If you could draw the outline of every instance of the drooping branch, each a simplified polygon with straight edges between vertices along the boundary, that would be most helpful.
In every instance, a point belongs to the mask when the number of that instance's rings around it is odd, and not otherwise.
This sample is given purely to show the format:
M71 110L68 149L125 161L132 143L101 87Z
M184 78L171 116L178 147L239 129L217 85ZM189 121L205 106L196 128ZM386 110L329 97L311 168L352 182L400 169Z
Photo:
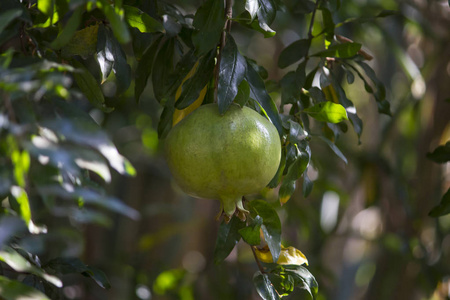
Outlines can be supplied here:
M315 6L313 11L309 27L308 34L308 38L311 39L313 38L312 34L313 26L315 18L316 12L319 6L321 0L316 0Z

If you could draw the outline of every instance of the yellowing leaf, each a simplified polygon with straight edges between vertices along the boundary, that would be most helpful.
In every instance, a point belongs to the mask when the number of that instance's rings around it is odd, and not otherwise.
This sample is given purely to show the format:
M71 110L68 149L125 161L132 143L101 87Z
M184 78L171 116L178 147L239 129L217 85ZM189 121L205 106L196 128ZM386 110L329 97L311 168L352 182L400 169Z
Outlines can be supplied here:
M299 250L291 246L286 248L281 245L281 250L279 258L276 264L285 265L300 265L304 264L308 265L308 261L305 255ZM255 248L255 253L257 257L261 262L268 263L273 263L272 255L267 245L262 248Z
M175 108L172 125L174 126L179 122L185 117L199 107L202 103L206 94L207 89L206 85L201 91L198 98L189 106L181 110ZM195 65L193 67L185 77L180 85L177 90L175 96L175 101L176 101L180 98L182 91L182 87L185 81L192 77L195 73L198 67L199 63L198 60Z
M336 92L331 84L327 86L322 88L322 90L324 93L327 100L337 104L339 104L339 100L337 95Z

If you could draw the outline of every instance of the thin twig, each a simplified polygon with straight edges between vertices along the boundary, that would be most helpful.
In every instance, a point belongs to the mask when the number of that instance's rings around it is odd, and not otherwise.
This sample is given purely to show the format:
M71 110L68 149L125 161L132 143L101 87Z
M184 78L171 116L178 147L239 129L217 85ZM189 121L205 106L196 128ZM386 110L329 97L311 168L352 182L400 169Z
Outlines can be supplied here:
M316 0L315 6L313 11L309 27L308 34L309 39L312 39L313 37L312 32L315 16L317 10L320 2L320 0Z
M232 18L232 12L233 0L226 0L225 12L225 16L226 20L225 23L224 28L221 35L219 47L219 52L217 58L217 63L215 69L214 78L215 76L214 98L214 102L217 103L218 89L218 83L220 70L220 66L222 51L225 45L226 41L226 34L230 32L231 28Z
M254 249L254 248L255 247L250 245L251 248L256 262L261 273L266 273L259 260L256 255L256 253Z

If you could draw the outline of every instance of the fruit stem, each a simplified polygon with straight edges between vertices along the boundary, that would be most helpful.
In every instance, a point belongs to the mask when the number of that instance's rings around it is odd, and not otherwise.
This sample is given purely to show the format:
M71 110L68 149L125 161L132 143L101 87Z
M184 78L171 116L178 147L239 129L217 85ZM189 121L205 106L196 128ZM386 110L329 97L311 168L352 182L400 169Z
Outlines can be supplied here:
M259 260L256 255L255 251L254 246L250 245L250 247L252 251L254 257L258 267L261 273L266 273Z

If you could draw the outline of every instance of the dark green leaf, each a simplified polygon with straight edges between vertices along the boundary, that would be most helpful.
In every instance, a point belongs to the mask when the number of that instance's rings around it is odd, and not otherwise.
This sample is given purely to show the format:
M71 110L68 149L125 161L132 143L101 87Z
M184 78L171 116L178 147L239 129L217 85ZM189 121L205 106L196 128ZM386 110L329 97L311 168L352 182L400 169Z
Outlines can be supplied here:
M114 35L120 43L125 44L129 42L131 38L131 36L126 24L122 17L118 14L113 6L106 0L100 0L96 1L97 5L103 12L107 18L110 23L112 29L114 33Z
M172 127L173 119L173 115L175 111L174 103L169 101L166 105L165 105L160 117L157 130L158 132L158 138L162 139L165 138Z
M273 0L258 0L260 6L258 11L257 12L258 19L260 24L260 27L263 28L270 26L274 20L276 15L276 8L275 4Z
M10 22L17 18L21 16L23 12L21 9L9 9L11 10L4 11L4 12L0 14L0 34L2 33L4 29L8 26Z
M279 199L281 204L283 204L289 201L291 197L294 193L296 188L296 183L295 179L294 181L283 180L279 190Z
M429 216L436 218L439 217L446 215L450 213L450 189L448 189L446 193L443 196L440 203L430 211Z
M323 122L338 123L344 120L348 120L346 109L341 105L328 101L325 102L320 102L311 107L304 109L304 112L311 116L317 120Z
M141 60L139 60L136 71L135 88L135 95L136 101L138 101L147 84L148 79L151 73L155 56L159 46L160 40L161 42L162 37L160 37L146 50L142 56Z
M90 277L101 287L105 289L110 289L111 287L111 285L105 273L102 271L98 269L93 267L87 266L86 271L82 273L84 275Z
M277 300L281 299L275 289L272 285L269 279L267 274L263 274L259 271L257 272L256 272L253 278L253 281L257 291L261 298L265 300Z
M450 141L448 141L445 145L441 145L436 148L433 152L429 153L426 154L427 158L437 163L445 163L449 161L450 161Z
M112 67L114 63L114 56L112 51L112 47L109 32L103 24L100 24L98 29L97 42L97 60L99 64L102 75L102 83L106 80L112 70Z
M176 103L176 109L183 109L187 107L193 103L198 98L201 91L208 83L212 79L215 64L215 60L216 53L215 49L207 53L199 60L199 64L195 73L193 76L185 81L182 87L182 92Z
M309 155L306 151L300 150L300 152L298 156L294 162L289 166L288 171L284 179L284 181L295 181L300 178L305 171L309 163L310 156Z
M318 136L321 140L325 142L333 151L333 152L347 164L348 162L346 158L336 145L331 141L323 136Z
M263 224L261 227L265 240L268 245L273 258L273 262L277 262L280 254L281 248L281 223L277 213L270 205L270 204L263 200L254 200L248 203L249 210L251 214L254 219L259 215L262 219Z
M240 53L232 36L228 34L226 44L222 51L220 63L220 67L217 100L220 114L224 114L235 98L238 92L238 87L244 78L247 64L245 59Z
M154 64L152 70L152 81L154 94L156 99L160 102L167 97L167 92L167 86L166 86L169 75L173 72L174 58L174 54L175 38L171 38L164 41L157 54L154 60ZM151 57L148 58L151 59Z
M258 215L257 215L248 226L243 228L239 230L239 234L240 234L244 241L250 245L259 245L261 242L260 236L260 232L261 226L263 222L262 218Z
M250 97L250 87L246 80L242 80L242 81L238 87L238 92L234 100L234 102L238 104L242 107L244 107L248 101Z
M317 87L311 87L308 91L310 96L315 100L315 103L327 102L326 96L325 95L323 91Z
M252 66L250 67L254 67L253 68L263 80L266 80L268 77L268 71L262 66L258 65L256 61L250 58L246 57L245 58L248 64Z
M51 43L51 47L57 50L58 50L69 42L76 31L81 21L82 16L84 9L83 7L78 7L74 12L63 29L58 35L56 39Z
M137 28L141 32L165 32L163 25L155 19L139 9L139 8L127 5L123 6L125 13L125 19L130 26Z
M303 174L303 184L302 189L303 195L305 198L308 197L311 192L313 188L314 182L310 180L310 179L307 174L307 170L305 170L305 172Z
M318 291L318 284L314 277L309 271L309 270L302 266L289 266L289 267L285 269L285 273L292 276L294 279L295 285L306 290L311 296L314 300L315 299Z
M280 54L278 61L278 65L280 68L284 68L298 61L302 58L306 57L308 53L310 47L311 41L310 39L303 39L296 41L291 44L284 49Z
M126 55L122 48L120 44L111 32L107 28L107 38L109 41L109 45L111 46L110 51L114 58L114 62L112 66L116 79L115 83L117 87L116 94L121 94L127 90L130 85L131 81L131 68L127 61Z
M245 227L245 223L235 216L233 216L229 222L222 221L222 222L219 228L214 253L214 260L215 264L220 264L231 252L240 239L241 237L239 233L239 230Z
M93 76L81 63L76 60L72 60L72 65L77 68L77 71L73 73L75 81L85 96L91 103L94 106L102 110L108 110L104 104L105 100L101 89L96 80Z
M20 299L33 300L51 300L46 295L39 291L29 286L19 282L15 280L11 280L4 276L0 276L0 288L2 299L9 300L16 300Z
M300 124L292 120L290 120L288 121L289 127L289 134L288 139L290 143L294 144L298 144L308 136L308 133L304 130Z
M281 181L282 176L286 165L286 151L284 147L282 149L280 164L278 168L277 172L267 186L270 188L274 188L278 186Z
M322 13L323 25L324 23L325 38L327 42L327 45L331 43L332 42L334 38L334 34L335 24L333 20L331 12L326 8L324 7L321 8Z
M274 36L277 33L265 23L258 20L260 19L256 18L249 24L248 24L245 22L239 22L245 26L257 31L263 34L265 38L269 38Z
M292 71L287 73L280 81L282 92L282 105L290 103L296 103L300 98L302 89L305 83L306 77L305 70L306 64L306 60L305 62L300 63L296 71Z
M197 31L192 35L192 40L199 54L203 54L216 47L219 42L220 36L225 24L224 9L224 1L208 0L197 10L193 21L193 25Z
M361 48L361 44L355 43L342 43L344 44L339 44L331 46L326 50L318 52L310 56L325 57L347 58L348 58L356 55L360 49Z
M281 121L280 117L279 117L277 108L275 104L267 92L265 88L264 82L258 74L253 68L250 64L247 64L247 70L245 78L250 86L250 96L258 102L264 110L270 120L274 125L277 129L280 136L282 136L283 132Z

